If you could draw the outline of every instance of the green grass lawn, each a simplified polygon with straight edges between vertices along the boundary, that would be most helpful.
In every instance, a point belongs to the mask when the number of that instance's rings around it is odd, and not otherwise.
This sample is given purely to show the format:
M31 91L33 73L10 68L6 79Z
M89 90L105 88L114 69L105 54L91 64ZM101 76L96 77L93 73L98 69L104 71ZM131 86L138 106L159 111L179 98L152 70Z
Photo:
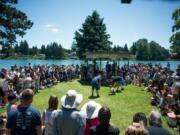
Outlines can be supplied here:
M63 82L50 88L46 89L43 90L39 93L35 95L34 100L32 106L38 108L41 112L48 107L48 100L50 95L56 95L59 97L59 101L60 101L60 99L69 89L73 89L78 91L78 92L83 94L83 101L79 107L78 108L80 109L84 103L88 102L90 100L94 100L104 106L108 106L111 110L112 114L111 123L116 126L120 128L121 135L124 135L124 133L129 124L131 124L133 115L137 112L143 112L147 115L148 115L150 111L157 108L150 105L151 95L151 94L144 91L142 87L133 86L133 85L126 86L124 91L115 95L109 95L109 87L101 87L100 93L101 97L96 99L88 99L91 94L91 86L84 85L80 84L77 80L75 80L71 82ZM166 119L163 116L163 119L164 127L169 130L172 134L173 135L178 135L178 133L168 127L166 123ZM61 106L61 103L59 102L59 107ZM1 114L3 112L1 111L0 111Z

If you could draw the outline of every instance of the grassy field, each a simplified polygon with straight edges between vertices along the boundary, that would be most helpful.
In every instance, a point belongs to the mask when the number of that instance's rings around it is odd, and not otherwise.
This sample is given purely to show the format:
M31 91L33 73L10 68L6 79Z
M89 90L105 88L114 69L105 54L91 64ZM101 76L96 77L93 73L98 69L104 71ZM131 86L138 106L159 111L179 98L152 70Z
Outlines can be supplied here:
M123 135L125 131L129 124L131 124L133 115L137 112L143 112L147 115L148 115L150 111L157 108L150 105L151 95L151 94L144 91L142 87L133 86L133 85L126 86L124 91L115 95L109 95L109 87L101 87L100 93L101 97L100 98L92 99L88 99L91 94L91 87L89 86L80 84L77 80L75 80L71 82L64 82L54 86L51 88L45 89L41 91L36 96L35 94L34 100L32 106L38 108L41 112L48 107L48 100L50 95L56 95L60 98L70 89L74 89L83 94L83 101L79 107L78 108L80 109L84 103L88 102L90 100L94 100L104 106L108 106L111 110L112 114L111 123L116 126L120 128L121 135ZM166 120L163 116L163 119L164 127L169 130L172 134L173 135L178 135L178 133L168 127L166 123ZM59 108L61 105L61 103L59 103ZM2 113L1 109L0 113Z

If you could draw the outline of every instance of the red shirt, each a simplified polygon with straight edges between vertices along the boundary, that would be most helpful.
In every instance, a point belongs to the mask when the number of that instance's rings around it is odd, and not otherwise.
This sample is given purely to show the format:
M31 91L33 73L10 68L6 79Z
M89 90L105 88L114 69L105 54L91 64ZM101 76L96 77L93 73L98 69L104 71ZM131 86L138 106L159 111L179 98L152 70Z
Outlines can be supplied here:
M90 135L90 129L92 126L96 126L100 124L100 122L98 118L93 118L95 119L88 119L86 120L86 124L84 132L84 135Z

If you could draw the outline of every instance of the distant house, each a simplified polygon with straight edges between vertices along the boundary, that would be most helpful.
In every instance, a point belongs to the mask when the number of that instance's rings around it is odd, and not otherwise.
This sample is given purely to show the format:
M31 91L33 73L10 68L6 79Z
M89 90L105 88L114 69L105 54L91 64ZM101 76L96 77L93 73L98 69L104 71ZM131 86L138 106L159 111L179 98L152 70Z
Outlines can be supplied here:
M47 55L43 54L37 54L37 56L40 56L45 57Z
M77 53L75 52L71 52L69 55L70 58L73 59L77 59L78 57L77 58Z
M0 56L5 56L5 54L4 53L0 53Z

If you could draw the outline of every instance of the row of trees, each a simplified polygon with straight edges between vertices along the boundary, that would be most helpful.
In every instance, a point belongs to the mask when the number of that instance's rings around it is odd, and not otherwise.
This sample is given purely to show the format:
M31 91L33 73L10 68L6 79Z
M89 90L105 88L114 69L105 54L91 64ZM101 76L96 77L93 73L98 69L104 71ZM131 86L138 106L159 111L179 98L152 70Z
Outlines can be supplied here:
M69 50L63 48L61 44L59 44L56 42L51 43L45 46L46 45L42 45L40 49L36 46L29 47L29 45L27 41L25 40L23 41L22 41L18 44L17 44L13 47L10 48L10 50L8 50L11 54L15 54L20 56L25 55L29 55L27 56L31 55L32 56L40 54L44 54L46 57L46 59L62 59L66 57L69 52ZM2 48L1 52L5 54L7 50L4 48Z
M169 55L169 50L168 50L161 46L157 43L154 41L148 42L148 40L146 39L140 39L134 43L133 44L130 49L131 53L135 55L136 55L136 59L139 60L164 60L168 58L169 58L170 54Z
M69 52L69 51L63 48L62 45L57 43L58 42L54 42L47 45L48 46L42 45L40 51L42 54L45 54L47 59L62 59L66 57L68 52Z

